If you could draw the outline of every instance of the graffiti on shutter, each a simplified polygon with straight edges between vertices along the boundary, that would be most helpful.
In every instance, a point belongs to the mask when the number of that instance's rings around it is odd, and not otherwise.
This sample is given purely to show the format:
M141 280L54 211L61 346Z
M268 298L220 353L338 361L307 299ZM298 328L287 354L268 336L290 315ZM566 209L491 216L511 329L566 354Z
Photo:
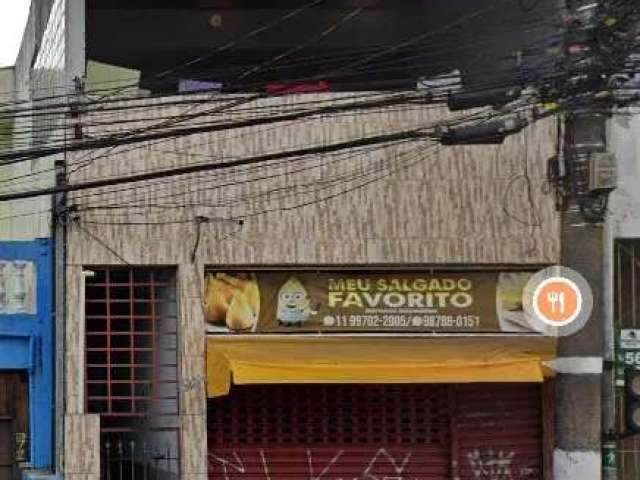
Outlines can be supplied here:
M209 465L210 478L230 480L276 480L287 479L322 480L381 480L446 479L450 478L449 421L446 387L417 385L280 385L276 386L236 386L230 396L210 400L208 409Z
M230 396L210 400L208 406L209 478L229 480L436 480L538 480L542 478L542 436L541 393L539 385L470 384L466 385L313 385L235 386Z
M353 480L408 480L418 478L446 478L448 468L446 458L437 463L438 453L423 448L383 447L376 448L345 445L341 447L317 447L313 448L295 447L281 447L224 449L219 448L209 455L209 472L210 478L229 480L251 479L256 480L273 480L290 477L308 480L332 480L338 478Z
M461 385L455 387L455 409L453 413L454 432L453 437L458 453L459 476L461 480L536 480L542 478L542 445L541 394L539 385Z

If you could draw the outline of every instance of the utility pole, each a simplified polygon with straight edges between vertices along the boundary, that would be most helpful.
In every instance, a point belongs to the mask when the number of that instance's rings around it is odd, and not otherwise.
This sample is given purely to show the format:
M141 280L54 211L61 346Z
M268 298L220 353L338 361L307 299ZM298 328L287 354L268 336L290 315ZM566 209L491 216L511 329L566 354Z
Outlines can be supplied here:
M599 138L598 122L603 132L606 119L591 114L579 115L568 113L565 123L564 161L571 179L571 197L561 219L562 265L577 271L588 281L594 296L592 316L583 329L574 335L560 338L558 342L558 374L556 378L556 442L554 454L554 478L566 480L596 480L601 478L602 465L602 435L603 365L604 329L602 306L603 300L603 225L585 218L586 187L584 180L589 174L589 164L585 156L594 148L603 149L606 145L594 146ZM582 134L586 123L592 123L591 138L593 142L583 142L577 136Z
M68 216L67 195L63 190L53 195L53 216L55 251L54 259L55 291L55 417L55 465L57 474L62 475L64 471L64 454L63 447L65 439L65 414L66 410L65 395L66 309L66 256ZM72 126L73 138L68 138L65 128L65 144L80 140L83 134L82 129L81 116L83 112L84 93L85 89L83 80L76 76L74 83L73 101L69 102L68 120ZM55 187L63 187L67 185L66 153L64 158L55 161Z
M64 471L64 452L63 447L64 443L65 411L64 395L65 387L64 375L65 365L64 359L65 353L65 270L66 254L66 193L57 193L53 198L54 251L55 325L55 430L55 469L57 474L61 476ZM65 160L56 160L55 165L55 178L56 186L66 185L66 175Z

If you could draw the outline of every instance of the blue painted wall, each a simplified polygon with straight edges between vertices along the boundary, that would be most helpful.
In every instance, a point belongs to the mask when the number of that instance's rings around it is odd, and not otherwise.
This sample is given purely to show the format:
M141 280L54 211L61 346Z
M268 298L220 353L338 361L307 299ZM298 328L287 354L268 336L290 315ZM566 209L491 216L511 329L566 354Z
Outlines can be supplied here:
M36 296L37 308L35 314L0 314L0 370L23 370L28 372L29 386L30 461L32 468L47 469L53 465L53 418L54 404L53 389L54 381L53 308L52 239L38 239L33 241L7 242L0 242L0 261L25 261L34 262L36 269Z

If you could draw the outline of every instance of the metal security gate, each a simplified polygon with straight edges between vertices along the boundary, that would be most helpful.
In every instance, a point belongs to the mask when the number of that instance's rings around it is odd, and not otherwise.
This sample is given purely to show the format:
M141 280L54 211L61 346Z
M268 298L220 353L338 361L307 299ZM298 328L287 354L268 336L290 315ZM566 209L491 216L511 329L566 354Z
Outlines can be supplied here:
M93 274L87 278L85 288L85 406L88 413L100 414L100 444L101 478L108 480L146 480L179 478L180 466L178 384L178 344L176 271L172 268L114 267L91 267Z
M316 480L448 480L453 478L481 480L534 480L543 478L542 459L542 428L539 386L473 385L288 385L284 386L235 386L231 395L209 401L208 418L209 478L231 480L247 479L258 480L309 479Z
M257 479L396 478L414 478L435 479L448 478L450 466L449 433L446 392L443 387L426 389L420 386L337 386L314 385L310 386L238 387L231 396L211 401L209 411L209 478L224 479Z
M455 400L452 412L452 433L457 461L454 470L454 477L464 480L535 480L543 478L542 421L542 407L540 386L511 384L493 385L472 384L468 385L453 386Z

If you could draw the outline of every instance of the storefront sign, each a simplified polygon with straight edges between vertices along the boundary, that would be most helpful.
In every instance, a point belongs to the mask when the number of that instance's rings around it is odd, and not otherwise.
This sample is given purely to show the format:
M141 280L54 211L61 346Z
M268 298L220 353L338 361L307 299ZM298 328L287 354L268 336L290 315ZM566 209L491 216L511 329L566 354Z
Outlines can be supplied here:
M533 272L451 272L447 273L401 272L354 273L347 271L331 272L287 271L224 272L211 270L206 272L204 301L205 315L210 331L264 332L334 332L375 331L418 332L512 332L531 331L523 313L522 302L523 289Z

